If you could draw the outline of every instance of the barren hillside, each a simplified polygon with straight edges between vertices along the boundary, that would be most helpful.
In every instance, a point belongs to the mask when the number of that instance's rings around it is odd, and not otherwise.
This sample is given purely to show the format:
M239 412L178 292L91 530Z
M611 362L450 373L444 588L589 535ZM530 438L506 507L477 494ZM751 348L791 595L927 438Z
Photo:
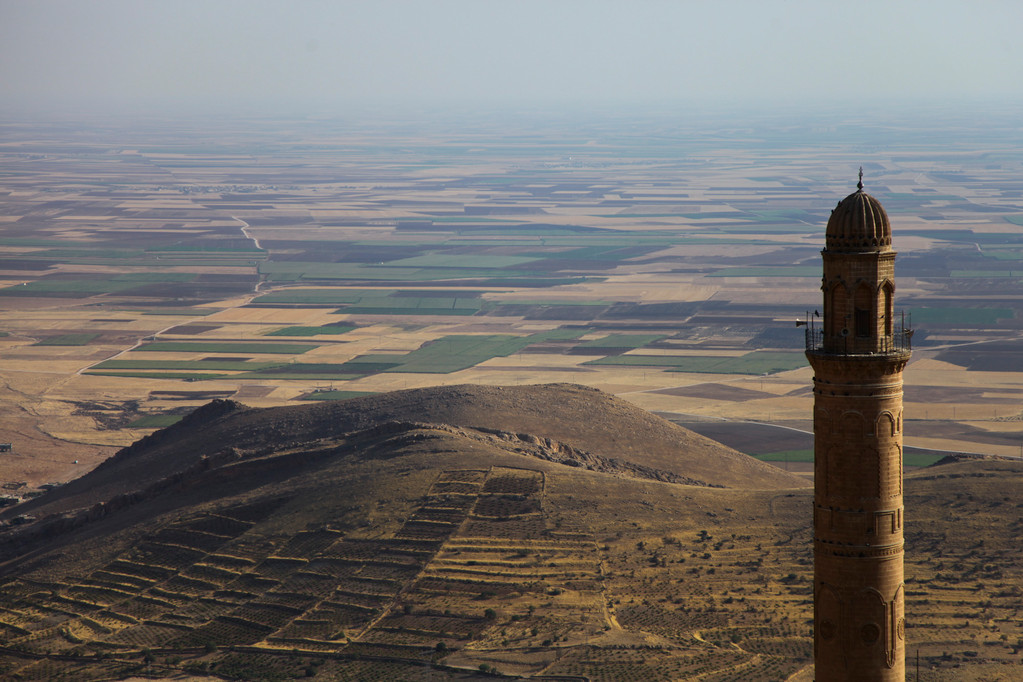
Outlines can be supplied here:
M511 388L454 387L418 390L305 408L250 409L227 401L210 403L182 422L127 449L81 480L6 511L0 541L0 676L24 679L207 676L220 679L471 679L481 672L549 679L752 680L811 679L811 491L805 483L591 389L560 385ZM926 679L1002 679L1020 664L1018 594L1023 563L1010 534L992 534L992 528L1017 526L1011 494L1023 475L1019 463L977 460L926 469L907 478L909 641L921 647ZM955 645L966 636L977 642L968 652Z
M749 488L805 487L805 481L662 419L601 391L577 385L554 385L499 387L469 385L418 389L309 406L251 409L229 401L216 401L199 409L183 422L156 433L120 452L89 474L40 499L19 507L19 513L46 514L91 506L123 493L140 491L157 482L203 464L203 458L248 457L315 445L388 423L449 425L520 436L524 446L545 444L548 449L567 446L581 456L590 455L660 471L669 478L700 485Z

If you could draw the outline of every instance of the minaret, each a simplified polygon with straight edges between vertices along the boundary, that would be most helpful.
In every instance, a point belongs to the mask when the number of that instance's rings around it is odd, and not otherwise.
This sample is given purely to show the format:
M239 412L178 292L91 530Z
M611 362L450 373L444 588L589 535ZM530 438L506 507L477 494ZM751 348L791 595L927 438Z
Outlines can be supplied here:
M863 191L862 167L857 191L838 203L828 222L823 260L823 321L811 320L806 333L806 355L814 371L815 485L814 512L814 647L816 679L821 682L903 681L905 677L902 407L902 372L909 359L911 332L894 314L894 261L889 220L878 200Z

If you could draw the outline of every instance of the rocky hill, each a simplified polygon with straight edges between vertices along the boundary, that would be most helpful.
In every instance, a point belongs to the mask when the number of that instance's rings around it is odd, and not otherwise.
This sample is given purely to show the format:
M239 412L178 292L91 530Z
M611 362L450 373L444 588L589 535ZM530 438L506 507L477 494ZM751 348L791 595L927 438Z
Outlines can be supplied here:
M256 410L226 400L209 403L178 424L128 447L83 478L4 512L0 538L0 676L25 679L203 676L219 679L470 679L483 673L551 679L810 679L810 492L805 482L589 388L555 385L505 388L466 386L413 390L329 404ZM1017 658L1013 587L1022 577L1011 536L964 544L1015 507L1001 499L1022 479L1019 464L983 460L930 468L907 480L907 503L916 507L910 540L931 553L906 567L921 623L938 629L914 631L935 668L971 665L987 679ZM972 656L940 656L963 632L935 626L968 613L970 623L1003 623L993 644ZM953 478L958 493L954 530L942 511ZM959 588L955 570L965 571L991 589Z
M492 434L513 451L518 448L545 458L597 470L624 472L629 466L638 475L700 485L753 488L805 487L803 480L662 419L603 392L583 386L560 384L556 385L500 387L468 385L407 390L349 400L304 406L254 409L224 399L211 402L177 424L157 432L123 450L85 476L44 497L19 507L19 514L43 515L90 507L126 493L140 493L151 486L174 477L189 476L194 468L204 469L235 458L246 459L315 446L365 430L388 425L419 424L462 427L478 434Z

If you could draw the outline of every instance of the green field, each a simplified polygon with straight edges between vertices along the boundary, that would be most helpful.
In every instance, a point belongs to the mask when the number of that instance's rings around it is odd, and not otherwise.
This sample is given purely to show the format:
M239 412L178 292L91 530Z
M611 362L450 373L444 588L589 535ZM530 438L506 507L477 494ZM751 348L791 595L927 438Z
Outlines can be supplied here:
M885 202L893 202L906 201L910 203L928 203L934 201L964 201L964 198L956 195L931 193L908 193L887 192L879 194L879 198L883 198Z
M732 267L722 269L706 275L710 277L820 277L820 266L814 266L766 266Z
M377 394L372 392L335 390L319 391L303 396L301 400L323 400L328 401L339 400L343 400Z
M434 223L515 223L519 221L507 219L492 218L480 216L432 216L430 220Z
M521 337L510 335L452 335L439 338L406 355L401 364L384 371L391 372L430 373L450 373L469 368L494 357L502 357L510 355L530 345L529 337Z
M431 374L446 374L469 368L491 359L512 355L533 344L539 344L552 339L567 339L576 338L586 333L586 329L552 329L525 336L518 336L511 334L483 334L479 335L461 334L443 336L425 344L414 351L401 355L362 355L342 364L308 363L296 363L274 366L253 374L255 376L279 378L314 378L331 379L354 378L382 372L405 372Z
M732 368L724 373L749 374L756 375L771 374L800 368L807 366L807 361L803 352L763 351L755 351L735 359L727 359L716 368L712 368L704 371L715 372L721 372L722 368ZM682 372L693 371L681 366L672 371Z
M514 305L521 306L584 307L596 306L596 307L613 305L613 301L600 300L584 301L567 301L545 300L502 300L493 302L500 306L510 306Z
M265 250L256 247L252 245L233 247L216 247L212 246L208 247L192 244L187 245L183 244L173 244L171 245L150 247L145 250L148 252L176 252L199 253L215 253L219 254L228 253L242 253L247 255L266 254Z
M101 335L97 333L70 333L42 340L33 345L40 346L83 346L88 344Z
M751 454L750 456L761 461L772 462L791 462L812 463L814 460L814 449L802 449L798 450L782 451L758 454Z
M364 297L356 304L340 308L335 312L351 314L407 315L473 315L479 311L483 302L481 298L475 298L390 296L392 297Z
M578 246L564 250L553 251L544 243L545 249L532 252L526 252L522 255L531 257L537 260L548 259L575 261L620 261L623 257L623 249L627 248L630 256L645 255L665 245L637 245L621 243L616 244L592 245Z
M949 274L950 277L957 278L1023 278L1023 270L952 270Z
M34 247L88 247L92 242L75 241L59 239L44 239L9 237L0 237L0 245L5 246Z
M174 255L162 255L158 261L146 261L146 267L193 267L198 269L211 267L238 268L239 272L255 274L255 267L261 260L252 256L240 256L235 259L227 259L224 254L217 254L216 259L212 256L202 257L197 253L188 253L180 256Z
M819 220L817 216L809 212L799 209L761 209L750 212L755 216L763 221L778 222L784 221L791 222L800 222L812 224L816 224Z
M384 372L434 373L441 374L467 369L492 358L511 355L533 344L555 339L574 339L586 333L585 329L575 330L556 329L524 336L502 334L492 335L450 335L425 343L418 349L405 354L370 354L359 356L344 363L293 363L270 366L252 373L252 377L287 379L315 379L334 380L351 379ZM254 363L222 363L226 365L246 365L246 369L254 368Z
M390 261L385 264L386 267L458 268L501 268L513 266L535 261L541 258L533 256L507 256L480 254L469 256L460 254L428 253L422 255Z
M625 355L606 357L586 362L585 365L609 365L632 366L661 367L673 372L728 374L769 374L798 368L806 365L804 354L793 352L755 351L738 357L717 357L673 355L669 356Z
M536 333L529 335L530 343L541 343L546 341L565 340L574 340L589 332L589 330L573 328L571 329L560 328Z
M67 262L75 262L83 259L92 260L147 260L145 251L97 248L87 249L55 248L31 253L32 257L48 260L55 260Z
M346 325L325 325L321 326L294 326L286 327L268 332L265 336L285 336L290 337L295 336L302 337L322 335L341 335L356 328L357 327Z
M993 308L979 307L975 308L955 307L920 307L909 310L914 325L939 324L950 324L966 326L993 326L997 324L999 319L1014 319L1014 310L1007 308Z
M395 355L380 354L376 355L363 355L346 362L339 366L344 368L344 371L352 373L366 375L379 373L400 365L407 355Z
M341 306L335 312L342 314L381 315L441 315L472 316L491 304L482 299L479 291L456 291L448 292L428 290L420 292L409 290L402 291L383 289L357 290L328 289L312 289L308 290L285 290L269 293L258 298L257 303L261 305L326 305L333 304ZM602 302L536 302L535 305L607 305ZM519 301L498 303L498 305L524 305ZM282 332L270 333L270 335L301 335Z
M298 344L263 342L204 342L172 341L157 341L140 346L136 351L164 352L228 353L233 354L237 353L270 354L301 354L312 350L318 346L311 344Z
M134 272L132 273L125 273L112 278L116 281L131 282L183 282L195 280L199 273L165 272Z
M258 296L255 302L261 304L272 304L276 303L297 305L308 304L339 305L349 303L357 303L363 298L369 296L383 297L396 292L392 290L383 290L379 289L369 290L334 289L283 289Z
M345 363L308 363L296 362L272 365L264 370L259 370L259 375L264 376L268 374L286 378L299 375L310 376L322 376L326 378L336 378L343 374L348 378L377 373L396 366L399 362L360 362L356 359ZM382 356L385 357L394 357L400 360L403 356ZM372 356L359 356L365 358Z
M137 286L134 282L118 282L110 280L40 280L17 285L0 288L0 296L44 296L57 297L84 298L98 294L113 293Z
M985 249L983 255L984 257L1002 261L1019 260L1023 259L1023 251L1014 249L998 250L993 250Z
M482 284L489 286L521 286L524 279L530 287L542 286L549 282L553 284L567 284L579 281L587 281L590 277L573 276L561 278L550 272L546 277L538 278L536 272L475 267L475 257L462 267L396 267L374 264L285 261L278 262L264 261L259 264L259 273L274 282L296 282L304 280L353 280L361 282L425 282L459 280L473 280L473 287Z
M420 348L406 355L400 360L400 364L384 371L391 372L432 373L449 373L469 368L495 357L505 357L513 354L532 344L554 339L565 339L576 338L583 334L586 330L553 330L522 337L511 335L449 335L425 344ZM401 356L381 356L394 359Z
M278 372L272 369L266 371L254 372L236 375L234 378L243 378L285 380L318 381L348 381L362 378L366 375L358 374L323 373Z
M756 459L767 462L791 462L812 463L814 459L814 449L802 449L804 450L783 451L750 455ZM904 455L904 466L921 467L929 466L942 459L944 455L939 455L920 453L909 453Z
M603 282L606 278L601 276L593 276L537 277L527 274L517 278L509 276L506 272L503 277L493 277L483 280L480 284L491 287L528 287L534 289L539 289L558 286L566 286L574 284Z
M579 344L579 347L586 348L626 348L633 349L643 347L667 337L667 335L661 334L638 334L618 333L608 335L608 336L592 340Z
M151 310L147 310L142 313L146 315L187 316L192 316L201 317L213 314L221 311L221 309L215 308L203 308L197 307L195 308L163 308Z
M513 273L509 271L466 268L459 269L447 268L393 267L377 265L368 265L352 263L332 263L283 261L281 262L264 262L259 265L259 272L272 281L324 280L397 281L422 281L473 278L485 278L493 276L508 276L522 273Z
M199 370L222 371L253 371L278 366L282 363L261 363L238 361L160 360L127 360L115 359L102 362L94 366L91 370Z
M220 378L228 375L216 373L183 372L131 371L118 371L88 370L82 373L90 375L132 378L170 379L192 381L214 379Z

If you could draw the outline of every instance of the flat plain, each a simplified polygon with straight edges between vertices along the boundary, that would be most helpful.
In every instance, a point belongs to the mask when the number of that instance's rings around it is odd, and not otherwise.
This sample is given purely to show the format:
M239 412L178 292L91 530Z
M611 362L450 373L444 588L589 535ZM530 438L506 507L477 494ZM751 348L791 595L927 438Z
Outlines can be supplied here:
M916 330L913 361L906 372L906 443L924 465L947 451L1019 456L1023 450L1023 298L1023 158L1019 129L1010 112L984 126L947 119L820 122L812 117L675 119L655 116L570 118L473 118L451 122L297 120L6 123L0 145L0 433L14 448L0 457L0 481L31 486L76 478L116 450L210 399L231 396L258 407L434 385L569 382L600 388L762 458L805 471L811 402L802 331L793 325L820 307L818 285L824 229L831 208L854 189L860 164L867 191L880 199L892 219L897 258L897 303Z

